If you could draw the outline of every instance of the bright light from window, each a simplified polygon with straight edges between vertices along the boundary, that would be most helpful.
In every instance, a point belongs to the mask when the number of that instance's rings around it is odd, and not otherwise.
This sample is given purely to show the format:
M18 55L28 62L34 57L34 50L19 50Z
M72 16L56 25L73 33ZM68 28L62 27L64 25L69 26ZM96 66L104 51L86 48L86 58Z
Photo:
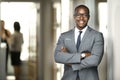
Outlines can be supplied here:
M7 80L15 80L15 76L7 76Z
M104 36L106 36L106 31L107 33L106 29L107 31L106 27L107 29L107 3L99 3L99 17L100 27L100 31L104 33Z
M29 43L30 39L29 41L30 34L36 34L36 5L34 3L30 2L23 2L25 3L21 2L2 2L1 5L1 20L2 18L5 22L5 28L10 30L11 33L15 32L14 31L13 27L13 23L16 21L19 21L21 26L21 32L23 33L24 41L23 47L22 50L23 48L21 55L21 59L23 60L27 60L29 55ZM32 30L32 33L28 32L31 30Z
M69 12L70 8L69 10L70 5L69 7L70 3L70 0L61 0L62 14L62 19L61 26L62 32L64 32L68 30L69 28Z

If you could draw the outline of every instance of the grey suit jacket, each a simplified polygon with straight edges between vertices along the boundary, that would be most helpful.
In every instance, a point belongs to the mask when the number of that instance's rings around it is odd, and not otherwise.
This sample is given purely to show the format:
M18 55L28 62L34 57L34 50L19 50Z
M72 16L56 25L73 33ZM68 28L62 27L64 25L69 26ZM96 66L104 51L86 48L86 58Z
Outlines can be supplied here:
M97 68L99 64L101 61L104 51L104 39L102 33L99 32L92 29L93 28L88 27L85 33L81 42L81 44L79 48L79 50L77 53L76 44L75 46L74 31L76 29L73 29L67 32L61 34L59 38L56 46L55 51L54 57L56 62L59 63L64 64L64 71L63 76L61 80L76 80L77 72L78 69L79 71L80 80L99 80L98 72ZM86 59L81 60L80 57L81 53L85 51L90 52L91 54L91 56L84 58ZM62 46L68 49L69 52L67 53L61 52L61 48ZM65 65L69 63L73 65L71 67L67 65Z

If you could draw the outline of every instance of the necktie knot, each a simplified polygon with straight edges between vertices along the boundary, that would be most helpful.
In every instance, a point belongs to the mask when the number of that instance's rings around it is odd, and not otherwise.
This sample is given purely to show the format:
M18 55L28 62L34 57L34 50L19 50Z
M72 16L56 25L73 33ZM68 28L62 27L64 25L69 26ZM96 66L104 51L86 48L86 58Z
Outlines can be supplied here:
M79 31L79 34L83 33L81 32L83 31Z

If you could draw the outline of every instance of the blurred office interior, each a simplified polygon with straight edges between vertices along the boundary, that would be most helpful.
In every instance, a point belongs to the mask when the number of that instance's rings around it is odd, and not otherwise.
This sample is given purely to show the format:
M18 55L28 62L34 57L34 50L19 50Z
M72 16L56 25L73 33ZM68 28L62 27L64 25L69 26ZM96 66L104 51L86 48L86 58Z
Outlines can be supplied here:
M12 34L13 32L13 22L15 21L19 21L21 25L21 32L23 33L24 37L24 43L22 49L21 59L23 63L21 67L21 80L60 80L62 76L63 72L63 66L64 65L55 63L54 58L54 51L55 45L60 34L61 33L66 31L74 27L73 12L74 8L78 5L80 4L84 4L88 6L90 10L90 18L89 25L93 28L103 33L105 40L105 46L104 55L101 63L99 66L98 71L99 69L100 80L120 80L120 75L119 77L120 69L120 65L119 60L120 60L119 56L120 40L119 41L120 34L119 29L120 31L120 26L119 28L120 22L120 9L119 11L120 6L120 1L118 0L0 0L0 19L4 20L5 22L5 27L11 31ZM14 74L13 72L13 68L11 65L10 55L8 61L8 73L5 73L5 57L4 59L5 53L5 44L1 43L0 44L1 45L0 52L0 72L2 72L2 74L0 74L0 80L5 80L6 77L7 79L8 80L15 80Z

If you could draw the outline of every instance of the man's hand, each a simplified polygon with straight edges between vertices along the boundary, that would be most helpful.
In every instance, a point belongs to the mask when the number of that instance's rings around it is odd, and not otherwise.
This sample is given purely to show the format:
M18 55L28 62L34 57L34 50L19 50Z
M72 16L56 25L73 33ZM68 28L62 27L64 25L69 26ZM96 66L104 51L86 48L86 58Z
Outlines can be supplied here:
M61 51L64 52L68 52L67 48L63 47L61 47Z
M91 55L91 53L87 52L85 53L85 57L87 57Z

